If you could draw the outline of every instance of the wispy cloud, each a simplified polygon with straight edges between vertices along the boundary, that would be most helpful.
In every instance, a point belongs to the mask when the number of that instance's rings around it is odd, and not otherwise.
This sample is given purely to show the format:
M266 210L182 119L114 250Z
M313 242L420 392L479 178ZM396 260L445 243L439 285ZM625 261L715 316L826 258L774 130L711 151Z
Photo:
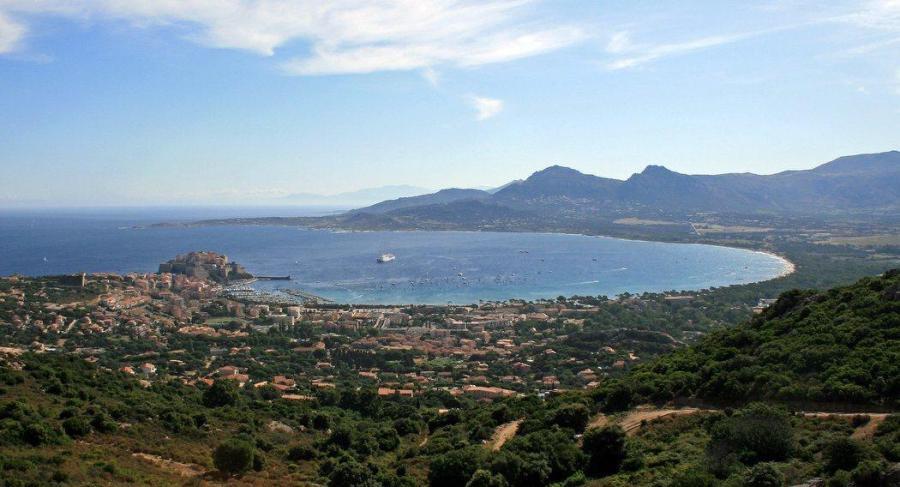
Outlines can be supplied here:
M6 54L15 51L24 37L27 29L22 25L15 22L7 16L0 10L0 54Z
M376 2L353 0L96 0L0 0L0 16L13 14L22 19L37 15L55 15L120 22L139 27L177 26L188 31L188 38L207 46L243 50L269 56L295 48L298 42L307 45L309 54L290 58L279 63L285 72L302 75L339 74L418 69L441 65L474 66L508 61L541 54L573 44L584 38L582 30L570 25L553 25L534 19L531 7L539 0L384 0ZM9 23L5 28L0 17L0 42L18 42L20 35L16 29L25 29L25 23Z
M841 20L865 28L882 30L892 32L900 32L900 0L868 0L861 3L859 7L848 13L836 16L833 20Z
M609 70L618 70L631 68L666 57L679 55L732 43L746 39L754 34L723 35L703 37L681 42L657 44L632 44L628 32L620 32L613 35L607 44L606 51L617 57L606 65Z
M480 121L491 118L497 115L502 111L504 105L503 100L471 95L468 99L469 102L476 111L476 119Z

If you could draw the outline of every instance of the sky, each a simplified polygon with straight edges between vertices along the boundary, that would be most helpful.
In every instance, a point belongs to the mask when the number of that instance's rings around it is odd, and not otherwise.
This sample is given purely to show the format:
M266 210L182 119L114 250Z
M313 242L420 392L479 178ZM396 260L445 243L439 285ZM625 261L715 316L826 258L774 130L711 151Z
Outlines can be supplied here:
M267 203L294 193L332 194L385 185L404 184L428 188L497 186L557 163L596 175L623 179L653 163L688 174L751 172L765 174L812 167L843 155L900 149L900 0L623 1L575 0L0 0L0 205L104 206Z

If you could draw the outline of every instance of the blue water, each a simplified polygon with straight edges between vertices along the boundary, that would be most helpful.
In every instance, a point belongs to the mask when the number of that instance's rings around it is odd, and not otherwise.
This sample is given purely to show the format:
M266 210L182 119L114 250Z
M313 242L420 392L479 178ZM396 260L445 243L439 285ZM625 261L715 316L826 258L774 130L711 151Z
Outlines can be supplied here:
M258 275L291 275L294 280L259 283L260 288L294 287L341 302L358 303L473 303L483 300L552 298L561 295L616 295L626 292L689 290L766 280L784 272L786 262L769 255L750 251L705 245L660 243L560 234L461 232L335 232L271 226L151 227L149 223L235 215L246 216L273 214L271 210L218 210L201 213L160 209L151 211L19 212L0 213L0 274L42 275L81 272L155 272L159 263L191 250L209 250L224 253ZM376 257L385 252L396 254L396 260L387 264L376 264ZM299 210L292 214L310 214Z

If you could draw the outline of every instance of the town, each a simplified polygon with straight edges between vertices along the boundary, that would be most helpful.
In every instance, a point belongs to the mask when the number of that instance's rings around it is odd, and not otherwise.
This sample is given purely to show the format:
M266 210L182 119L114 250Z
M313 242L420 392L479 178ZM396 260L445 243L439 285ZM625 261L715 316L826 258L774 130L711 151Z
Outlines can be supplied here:
M700 299L688 294L545 300L489 302L468 306L350 306L306 301L304 305L259 302L259 296L244 300L227 291L253 277L223 255L196 251L161 265L158 273L98 274L36 278L14 276L0 279L0 325L12 328L2 353L63 352L140 379L143 385L174 380L193 386L207 387L217 380L233 380L241 387L266 388L286 400L309 400L340 385L366 383L376 386L378 395L410 397L433 391L480 400L535 394L539 396L598 386L605 377L625 370L647 356L670 350L702 335L707 326L693 314L680 325L673 321L661 326L623 326L630 316L652 316L652 308L664 308L667 315Z

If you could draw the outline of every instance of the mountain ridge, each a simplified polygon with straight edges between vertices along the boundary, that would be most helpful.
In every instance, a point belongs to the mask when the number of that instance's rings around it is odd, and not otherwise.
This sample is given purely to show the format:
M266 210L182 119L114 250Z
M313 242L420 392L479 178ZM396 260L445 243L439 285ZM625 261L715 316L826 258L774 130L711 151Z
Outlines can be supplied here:
M640 211L700 211L750 213L770 212L798 214L831 211L891 210L900 208L900 151L844 156L807 170L796 170L767 175L748 173L729 173L714 175L690 175L677 172L653 163L623 181L589 174L562 165L553 165L532 174L524 180L503 186L494 193L478 190L449 189L430 194L389 201L354 210L350 213L401 214L408 209L472 199L518 211L545 215L596 215L633 210Z

